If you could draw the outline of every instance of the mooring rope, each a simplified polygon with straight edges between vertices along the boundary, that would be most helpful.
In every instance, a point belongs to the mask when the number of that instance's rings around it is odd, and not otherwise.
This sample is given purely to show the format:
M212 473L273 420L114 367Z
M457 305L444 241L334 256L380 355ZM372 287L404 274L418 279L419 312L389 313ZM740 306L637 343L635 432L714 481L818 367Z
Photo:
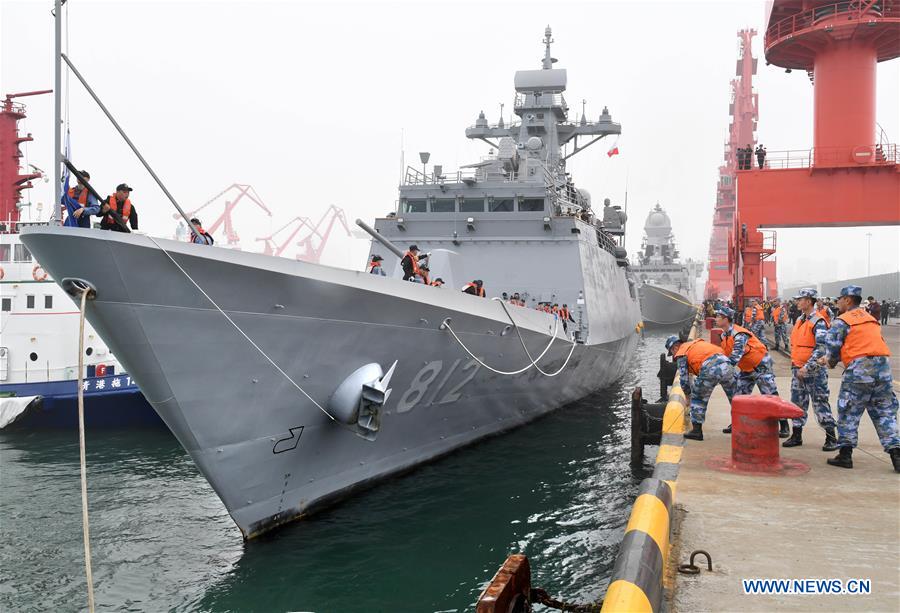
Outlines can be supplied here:
M171 255L164 247L162 247L152 236L146 235L169 259L202 294L229 323L284 377L304 396L333 421L339 421L333 416L321 405L314 399L300 386L270 357L246 334L240 326L236 324L233 320L203 289L184 269Z
M525 344L517 324L502 301L496 297L492 299L500 303L508 317L530 361L529 365L515 371L502 371L494 368L484 362L473 353L458 336L450 325L450 318L445 318L440 327L449 331L453 337L469 356L483 367L497 374L508 376L514 376L525 372L533 367L546 376L551 377L558 376L567 365L573 353L577 343L573 340L569 353L561 367L554 373L546 373L535 363L544 357L557 337L559 318L555 318L553 333L550 341L541 353L536 359L532 357Z
M86 460L84 414L84 335L86 302L90 287L83 287L82 291L80 309L78 375L78 388L77 393L78 407L79 440L80 462L80 475L83 537L89 613L93 613L95 608L93 588L90 542L90 538L86 474Z

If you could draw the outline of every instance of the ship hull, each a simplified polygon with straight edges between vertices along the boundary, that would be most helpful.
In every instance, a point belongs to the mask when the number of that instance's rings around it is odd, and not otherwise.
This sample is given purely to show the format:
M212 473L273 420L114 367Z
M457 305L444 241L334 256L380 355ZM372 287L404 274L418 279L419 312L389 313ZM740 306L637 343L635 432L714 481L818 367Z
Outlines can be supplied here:
M692 320L697 312L697 308L688 297L676 291L661 286L644 284L639 290L641 309L645 324L648 329L679 329Z
M97 299L88 303L87 316L137 382L147 399L192 457L221 499L247 539L303 514L359 486L409 468L490 435L515 427L612 383L622 375L638 341L632 324L638 310L610 318L598 342L577 345L559 376L547 378L534 368L515 376L497 375L473 360L441 324L446 318L469 349L487 364L508 372L530 364L501 304L459 293L330 267L161 240L180 268L149 237L46 227L22 236L24 241L47 267L54 279L83 278L97 288ZM316 407L297 387L324 407L337 386L359 366L375 362L386 371L397 360L377 439L366 441ZM508 307L530 353L537 357L552 338L554 343L539 364L547 373L561 368L573 346L549 315L531 309Z

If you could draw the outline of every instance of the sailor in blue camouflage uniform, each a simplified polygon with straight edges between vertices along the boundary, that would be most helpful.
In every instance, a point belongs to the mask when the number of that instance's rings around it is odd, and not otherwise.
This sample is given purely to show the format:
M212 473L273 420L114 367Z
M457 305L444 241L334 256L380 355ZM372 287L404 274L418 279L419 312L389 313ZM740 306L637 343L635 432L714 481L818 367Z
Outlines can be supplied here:
M777 297L772 311L772 315L774 334L775 350L779 350L779 346L783 346L785 351L789 350L787 331L787 309Z
M765 325L764 308L759 300L754 299L752 303L751 316L751 321L747 327L764 345L769 346L765 338Z
M838 430L840 450L836 457L827 460L828 464L849 469L853 467L852 452L858 441L858 426L863 413L868 411L885 452L889 454L895 471L900 473L900 435L897 421L898 401L892 387L893 383L889 361L890 352L881 334L880 324L860 306L862 299L862 290L860 286L850 285L842 288L838 302L839 315L833 322L825 341L827 355L820 358L819 363L833 368L840 358L845 367L838 399Z
M829 327L827 321L816 312L817 291L812 288L802 288L794 298L801 312L792 329L790 354L792 363L791 402L803 410L803 417L793 420L791 437L784 441L783 447L794 447L803 445L802 433L807 421L808 408L811 401L817 422L825 431L825 441L822 447L822 451L833 451L839 448L835 431L836 425L830 406L827 373L826 369L818 364L818 360L825 355L825 340Z
M734 324L735 313L732 308L722 307L716 311L716 326L723 330L721 345L730 363L735 367L735 395L750 395L753 389L756 385L762 394L778 395L774 372L774 366L765 344L747 329ZM785 438L790 435L787 420L780 420L779 436ZM731 433L731 424L722 432ZM753 309L760 308L757 304Z
M721 385L730 404L734 391L734 377L731 366L719 347L701 339L684 342L677 336L673 335L666 338L665 347L674 358L678 369L680 384L684 393L690 395L690 416L692 424L692 430L684 434L685 438L693 440L703 440L702 429L709 399L716 385ZM690 381L690 374L695 374L693 386Z

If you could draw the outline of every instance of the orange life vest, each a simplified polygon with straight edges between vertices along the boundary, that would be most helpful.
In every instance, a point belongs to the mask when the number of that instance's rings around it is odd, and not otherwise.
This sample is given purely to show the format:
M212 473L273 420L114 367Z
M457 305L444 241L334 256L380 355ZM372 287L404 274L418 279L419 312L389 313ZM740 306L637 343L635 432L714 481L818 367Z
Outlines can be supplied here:
M682 356L686 356L689 372L695 376L699 375L700 369L704 361L713 355L724 353L721 348L701 339L682 343L675 355L676 359Z
M568 321L570 318L570 313L568 309L568 308L564 307L560 308L560 315L563 320L564 321Z
M368 273L372 274L375 269L375 268L379 268L382 266L381 265L380 261L376 261L374 262L370 262L369 269Z
M841 350L841 360L845 367L856 358L862 357L891 356L890 351L882 336L879 322L862 308L856 308L837 316L851 327L845 338Z
M798 367L803 367L809 359L813 352L816 344L814 327L819 319L818 314L813 313L813 319L800 320L801 318L797 319L791 334L790 340L792 365ZM828 324L826 320L826 328Z
M413 267L413 275L419 275L420 273L418 262L418 256L409 251L404 254L404 257L409 256L411 262Z
M441 281L436 280L430 283L431 286L439 287L443 285L443 282Z
M748 322L751 320L752 316L752 308L748 306L748 307L745 308L744 313L744 322Z
M469 288L475 288L477 296L481 297L485 297L485 291L483 287L479 288L474 282L470 282L464 287L464 291Z
M767 350L763 344L750 331L743 327L738 325L733 325L733 333L727 336L722 335L721 345L725 354L730 356L733 350L734 344L734 335L738 333L744 333L748 335L748 340L745 346L745 352L739 361L737 365L740 370L744 372L749 372L755 369L766 354Z
M778 306L772 309L772 319L775 324L780 323L780 318L783 308L784 307Z
M77 200L81 205L86 206L88 197L88 190L85 188L83 188L78 196ZM71 199L75 197L75 187L71 187L68 191L68 195Z
M817 311L817 314L824 319L829 326L831 322L831 314L828 308L823 307Z
M761 304L756 307L756 309L757 313L755 319L758 321L763 321L765 318L765 311Z
M117 209L117 200L115 194L114 194L109 197L108 203L111 210L119 212L124 222L127 223L131 214L132 206L130 199L126 199L123 205L121 213ZM115 225L116 222L112 216L108 215L104 218L106 222L111 225Z

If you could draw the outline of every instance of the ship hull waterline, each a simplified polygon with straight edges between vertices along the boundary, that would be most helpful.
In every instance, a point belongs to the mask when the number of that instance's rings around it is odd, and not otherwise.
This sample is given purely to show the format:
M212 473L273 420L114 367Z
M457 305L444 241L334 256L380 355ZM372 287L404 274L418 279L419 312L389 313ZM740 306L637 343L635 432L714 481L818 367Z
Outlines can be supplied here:
M23 235L23 240L55 279L82 278L97 288L97 298L88 304L87 317L118 357L222 500L246 539L303 515L359 487L426 462L485 437L514 428L609 385L623 374L639 340L630 323L611 327L610 337L577 347L559 376L546 377L533 368L517 376L496 375L475 362L440 325L448 316L461 339L484 362L502 370L515 370L530 363L501 305L446 289L437 289L314 264L159 240L186 273L182 273L157 244L148 237L78 229L42 228ZM297 389L297 385L323 406L347 375L366 363L379 363L385 371L397 360L377 439L368 442L332 420ZM532 355L538 356L553 336L554 318L530 309L509 307ZM539 365L548 373L558 370L572 347L561 330ZM282 375L213 305L211 299L284 371Z

